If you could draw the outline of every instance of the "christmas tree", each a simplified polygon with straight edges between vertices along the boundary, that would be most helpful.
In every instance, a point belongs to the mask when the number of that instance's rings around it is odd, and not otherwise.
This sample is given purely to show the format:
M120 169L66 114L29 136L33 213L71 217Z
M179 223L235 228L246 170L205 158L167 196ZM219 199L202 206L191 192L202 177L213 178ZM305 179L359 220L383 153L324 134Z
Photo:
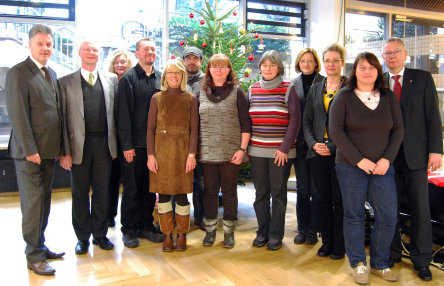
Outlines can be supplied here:
M200 24L200 28L195 30L193 35L183 35L185 38L178 43L183 47L190 46L201 48L204 54L202 69L204 71L209 58L213 55L219 53L223 53L229 57L236 75L241 81L242 88L246 91L251 83L257 81L249 78L251 71L249 67L249 62L253 60L252 48L251 43L259 38L258 34L253 31L247 32L243 25L238 25L226 22L227 18L232 15L237 16L238 6L235 7L228 11L221 13L218 9L218 1L216 0L214 2L215 8L211 9L209 2L205 0L205 8L199 11L191 8L192 13L189 14L189 18L198 20Z

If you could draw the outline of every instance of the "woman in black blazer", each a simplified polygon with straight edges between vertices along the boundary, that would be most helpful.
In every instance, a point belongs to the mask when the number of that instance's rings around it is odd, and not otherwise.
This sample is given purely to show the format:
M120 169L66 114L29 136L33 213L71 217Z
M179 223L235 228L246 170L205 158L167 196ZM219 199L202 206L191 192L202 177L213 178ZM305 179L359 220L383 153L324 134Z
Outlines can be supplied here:
M323 57L324 67L328 77L321 82L313 85L308 95L304 113L303 126L304 135L308 146L307 159L309 159L310 169L312 180L312 203L316 211L323 243L322 247L318 250L317 255L321 257L325 257L330 256L331 259L342 259L345 253L343 231L343 212L341 194L335 171L335 160L336 146L332 141L328 133L328 110L338 90L344 86L345 78L341 76L341 70L344 64L345 54L345 49L337 44L331 44L323 52Z

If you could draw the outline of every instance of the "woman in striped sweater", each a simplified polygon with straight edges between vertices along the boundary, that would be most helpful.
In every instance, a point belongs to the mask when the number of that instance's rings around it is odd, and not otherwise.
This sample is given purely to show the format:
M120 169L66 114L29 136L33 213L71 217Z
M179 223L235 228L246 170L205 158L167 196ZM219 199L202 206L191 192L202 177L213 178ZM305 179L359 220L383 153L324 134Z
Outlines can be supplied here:
M296 156L296 139L300 126L300 104L295 88L291 82L283 81L284 68L279 53L273 50L264 53L259 64L262 80L250 86L248 93L250 105L249 112L252 123L252 131L248 151L250 158L253 180L256 191L254 206L258 223L257 235L252 245L256 247L263 247L268 241L267 250L278 250L281 246L284 234L285 218L287 199L287 183L293 161ZM270 195L272 200L271 209L270 208Z

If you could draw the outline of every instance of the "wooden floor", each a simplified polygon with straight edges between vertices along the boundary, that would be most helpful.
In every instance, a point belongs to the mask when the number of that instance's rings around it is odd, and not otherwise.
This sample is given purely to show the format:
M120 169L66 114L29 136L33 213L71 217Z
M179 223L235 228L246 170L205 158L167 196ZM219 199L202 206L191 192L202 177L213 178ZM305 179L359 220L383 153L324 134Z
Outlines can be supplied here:
M252 204L254 200L254 190L250 183L245 187L239 187L239 226L235 233L236 245L234 249L224 249L222 244L223 232L220 222L215 245L211 247L200 246L205 233L193 225L188 237L188 250L182 252L162 253L160 244L142 240L140 247L133 249L125 248L121 240L120 225L109 229L108 236L115 245L115 250L105 251L92 244L87 255L76 255L73 250L77 241L71 223L71 197L69 189L53 193L52 208L48 227L46 231L46 244L52 251L63 251L67 253L64 259L49 261L57 271L54 277L37 276L26 268L26 262L24 252L24 244L21 233L21 216L18 196L0 197L0 227L1 231L0 285L55 285L59 286L80 285L201 285L205 284L228 285L356 285L350 276L347 259L336 261L326 258L316 257L316 251L322 244L311 246L294 244L293 240L297 226L295 211L296 193L288 192L288 204L286 220L286 230L282 248L277 251L267 251L265 247L258 249L251 246L257 225ZM444 285L444 271L431 267L434 278L432 282L424 282L417 278L410 261L404 259L402 263L396 265L394 269L400 274L401 280L396 283L387 282L374 275L370 275L371 285Z

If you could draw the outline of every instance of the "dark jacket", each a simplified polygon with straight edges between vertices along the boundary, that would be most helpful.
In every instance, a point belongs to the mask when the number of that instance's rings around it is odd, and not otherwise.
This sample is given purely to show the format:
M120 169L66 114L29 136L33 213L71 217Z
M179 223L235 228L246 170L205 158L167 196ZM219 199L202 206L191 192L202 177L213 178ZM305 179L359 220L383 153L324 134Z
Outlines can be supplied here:
M303 119L304 110L308 94L304 94L303 84L301 74L302 76L302 72L293 79L291 81L294 85L299 99L301 110L301 123ZM307 144L306 143L304 136L303 128L300 128L299 132L297 136L297 147L301 147ZM317 73L314 78L312 85L312 86L317 83L322 81L325 77Z
M303 132L308 146L307 159L313 158L318 154L313 150L313 146L317 143L322 143L324 138L324 133L325 129L328 125L328 114L325 110L323 98L323 94L326 77L320 82L313 85L307 97L304 111L303 124ZM330 140L326 144L329 149L331 154L336 154L336 145ZM341 88L343 88L347 79L343 76L343 83ZM334 97L330 102L330 107L334 99ZM327 129L327 136L328 134L328 128Z
M119 82L116 105L117 114L116 117L118 136L123 151L134 149L136 147L146 148L147 121L150 102L153 95L161 90L161 73L155 70L149 77L138 63L135 67L129 70L124 74Z
M401 99L400 103L404 125L404 136L403 143L400 150L404 152L407 165L412 170L426 168L428 163L428 157L430 153L443 154L442 128L441 119L439 111L436 87L430 73L426 71L414 69L405 68L403 78ZM389 73L385 74L387 85L389 82Z
M187 91L195 95L199 92L200 88L200 82L204 77L205 75L199 70L200 71L196 74L191 76L188 76L187 87Z

